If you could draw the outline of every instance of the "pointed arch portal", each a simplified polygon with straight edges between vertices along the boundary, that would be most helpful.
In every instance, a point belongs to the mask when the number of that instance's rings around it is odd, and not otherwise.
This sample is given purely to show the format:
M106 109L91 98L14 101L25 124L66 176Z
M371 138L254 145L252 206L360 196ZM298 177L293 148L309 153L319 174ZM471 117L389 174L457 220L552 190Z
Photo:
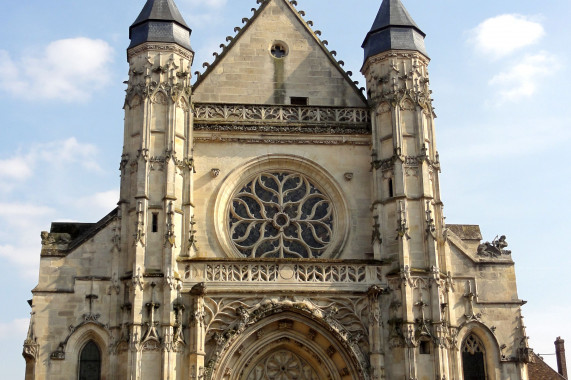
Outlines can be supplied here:
M218 358L213 369L211 380L314 380L369 379L366 371L367 363L363 363L363 357L359 358L353 353L350 344L322 322L296 312L283 310L259 321L245 330L229 342L222 350L215 354Z

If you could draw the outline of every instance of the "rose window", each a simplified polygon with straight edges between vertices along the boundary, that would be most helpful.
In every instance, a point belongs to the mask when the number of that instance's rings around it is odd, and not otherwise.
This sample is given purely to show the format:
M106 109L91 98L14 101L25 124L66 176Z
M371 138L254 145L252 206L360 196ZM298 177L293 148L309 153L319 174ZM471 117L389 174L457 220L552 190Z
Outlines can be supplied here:
M229 213L229 229L231 239L236 249L245 257L278 258L319 258L327 249L332 241L334 224L333 205L328 197L303 174L288 172L267 172L258 175L239 190L231 199Z

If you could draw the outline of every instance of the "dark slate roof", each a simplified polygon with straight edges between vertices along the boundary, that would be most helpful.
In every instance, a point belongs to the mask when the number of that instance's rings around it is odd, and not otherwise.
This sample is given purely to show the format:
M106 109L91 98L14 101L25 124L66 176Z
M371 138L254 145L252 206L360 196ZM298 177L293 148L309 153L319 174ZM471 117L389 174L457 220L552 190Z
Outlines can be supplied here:
M425 34L416 24L400 0L383 0L376 18L362 46L365 50L365 61L372 56L390 50L412 50L427 55L424 42Z
M131 42L129 49L146 42L168 42L175 43L187 49L192 50L190 44L190 38L191 30L186 23L173 0L148 0L139 15L130 28L129 35Z

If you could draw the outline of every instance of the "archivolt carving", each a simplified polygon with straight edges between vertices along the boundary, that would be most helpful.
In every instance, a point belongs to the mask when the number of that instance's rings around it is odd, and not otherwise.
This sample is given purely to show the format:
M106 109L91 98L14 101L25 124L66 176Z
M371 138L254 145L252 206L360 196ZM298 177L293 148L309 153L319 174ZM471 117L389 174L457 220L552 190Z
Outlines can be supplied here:
M328 326L338 332L349 343L362 345L367 352L368 342L369 306L367 297L329 297L316 300L305 298L295 297L282 299L278 298L259 298L229 297L217 298L205 297L205 319L207 336L215 341L217 345L222 345L235 335L241 333L245 328L270 315L287 310L294 310L307 313L314 319L326 321Z
M369 306L367 296L351 298L327 298L318 300L302 299L297 297L287 298L267 298L263 299L254 297L217 298L205 297L205 306L208 344L211 348L206 372L211 375L219 360L224 356L227 351L245 331L260 321L273 315L290 312L301 315L316 322L334 336L341 345L357 362L357 367L363 369L368 368L368 320ZM367 379L367 374L363 371L362 375ZM258 339L264 335L258 334ZM336 354L334 350L331 355Z

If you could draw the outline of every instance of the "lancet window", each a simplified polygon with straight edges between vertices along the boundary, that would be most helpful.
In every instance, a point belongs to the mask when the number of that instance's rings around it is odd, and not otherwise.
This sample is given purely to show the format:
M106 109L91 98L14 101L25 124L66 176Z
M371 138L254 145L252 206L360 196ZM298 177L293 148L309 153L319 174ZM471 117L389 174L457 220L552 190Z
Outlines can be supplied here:
M101 352L99 348L95 342L91 340L85 345L81 351L80 355L79 366L79 380L101 380Z
M462 348L462 353L463 375L464 380L486 380L485 361L485 350L483 345L476 335L470 334L464 341Z

